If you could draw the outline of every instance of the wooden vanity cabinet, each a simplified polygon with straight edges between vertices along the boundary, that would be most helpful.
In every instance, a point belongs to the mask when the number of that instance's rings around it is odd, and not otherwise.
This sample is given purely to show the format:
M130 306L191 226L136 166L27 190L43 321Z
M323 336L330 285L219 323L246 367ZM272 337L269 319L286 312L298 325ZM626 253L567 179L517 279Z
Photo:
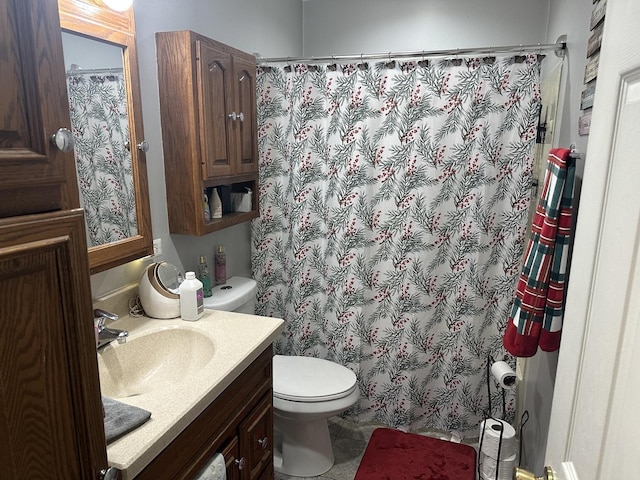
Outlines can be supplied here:
M190 31L156 32L157 57L164 158L170 232L180 234L201 235L258 217L258 166L256 100L256 61L254 56ZM213 187L225 186L229 190L243 193L247 187L253 192L252 211L227 213L222 218L205 221L203 196L206 189L210 195Z
M170 478L174 480L188 480L196 478L198 474L216 453L223 453L227 467L227 480L264 480L273 479L273 415L272 382L272 350L270 346L239 376L137 476L134 480L156 480L160 478Z
M61 36L56 2L37 0L0 0L0 195L0 218L19 215L75 208L79 206L79 200L73 151L64 153L50 143L50 136L62 128L71 129L67 98Z

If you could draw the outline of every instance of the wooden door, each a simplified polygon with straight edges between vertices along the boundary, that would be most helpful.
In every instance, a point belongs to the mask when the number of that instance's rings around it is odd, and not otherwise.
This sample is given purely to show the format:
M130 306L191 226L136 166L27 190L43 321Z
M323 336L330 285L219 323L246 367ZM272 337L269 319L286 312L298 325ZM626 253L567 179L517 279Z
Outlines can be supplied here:
M44 0L0 0L0 100L0 193L2 197L0 204L0 218L16 215L79 207L73 151L63 153L54 147L48 137L62 127L70 129L60 26L56 2Z
M234 111L231 57L229 53L216 49L199 39L196 43L197 53L197 58L200 130L201 153L203 164L203 180L234 174L234 153L233 149L234 139L233 127L237 121L233 116L238 114Z
M622 479L638 478L638 445L640 441L640 414L637 409L637 400L640 395L640 225L640 164L638 160L640 149L640 30L636 27L640 14L640 3L636 0L608 0L595 99L584 176L571 273L546 454L546 463L556 471L559 480Z
M106 467L106 452L93 329L84 218L81 210L0 220L0 470L2 479L12 480L60 478L69 479L95 479L99 471Z
M237 121L232 124L235 131L235 143L236 149L235 156L236 162L235 173L253 173L258 171L257 134L257 117L256 110L257 106L256 91L256 64L254 58L248 59L234 57L233 63L235 96L236 100L236 108L240 115Z

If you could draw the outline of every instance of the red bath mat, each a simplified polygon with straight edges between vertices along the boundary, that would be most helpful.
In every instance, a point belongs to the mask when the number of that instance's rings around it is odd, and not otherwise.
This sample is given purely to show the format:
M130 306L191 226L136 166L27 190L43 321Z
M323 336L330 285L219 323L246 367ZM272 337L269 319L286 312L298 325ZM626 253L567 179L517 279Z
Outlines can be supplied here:
M384 428L378 428L373 433L359 466L354 480L475 480L476 464L476 450L470 446L415 434L407 433L396 430Z

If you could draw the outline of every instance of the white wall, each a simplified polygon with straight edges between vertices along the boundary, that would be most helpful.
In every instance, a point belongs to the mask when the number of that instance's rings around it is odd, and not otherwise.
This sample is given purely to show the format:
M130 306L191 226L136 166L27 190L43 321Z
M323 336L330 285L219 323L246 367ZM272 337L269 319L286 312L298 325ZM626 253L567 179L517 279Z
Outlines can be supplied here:
M228 276L250 274L250 232L248 223L243 224L202 237L190 237L179 235L170 235L168 224L164 167L163 161L155 44L155 32L162 31L189 29L250 53L258 52L263 56L299 56L302 52L302 6L299 0L134 0L134 9L137 33L137 43L142 94L142 105L145 136L151 147L147 157L153 236L162 240L164 259L184 270L195 269L200 255L208 255L209 267L213 267L214 245L224 244L226 248ZM127 284L137 282L145 263L138 261L91 276L93 297L96 298Z
M427 50L537 43L545 43L549 0L394 0L303 0L304 56L311 56Z
M589 34L589 21L593 4L592 0L557 0L551 2L550 18L546 42L554 42L561 34L567 34L567 50L564 64L555 146L567 146L574 142L581 152L586 152L587 138L578 136L578 118L580 114L580 97L583 86L584 70L586 63L586 47ZM558 359L558 352L551 353L539 352L532 358L527 360L526 365L524 391L524 408L529 411L530 419L523 431L524 450L523 455L523 466L540 475L544 467L544 453L546 448L555 378ZM576 186L579 193L584 167L584 160L578 160L576 166Z

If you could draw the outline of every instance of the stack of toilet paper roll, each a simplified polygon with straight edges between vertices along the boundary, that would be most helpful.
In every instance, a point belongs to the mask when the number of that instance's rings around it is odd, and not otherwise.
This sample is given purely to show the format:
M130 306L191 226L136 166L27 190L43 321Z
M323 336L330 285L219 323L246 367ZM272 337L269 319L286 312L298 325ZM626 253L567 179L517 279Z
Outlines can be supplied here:
M513 470L516 465L517 442L515 429L505 421L493 419L487 419L480 424L481 449L478 460L480 467L480 475L482 480L511 480L513 477Z

